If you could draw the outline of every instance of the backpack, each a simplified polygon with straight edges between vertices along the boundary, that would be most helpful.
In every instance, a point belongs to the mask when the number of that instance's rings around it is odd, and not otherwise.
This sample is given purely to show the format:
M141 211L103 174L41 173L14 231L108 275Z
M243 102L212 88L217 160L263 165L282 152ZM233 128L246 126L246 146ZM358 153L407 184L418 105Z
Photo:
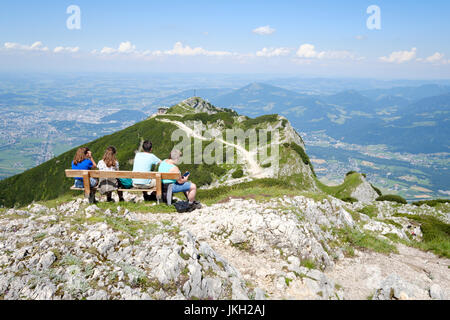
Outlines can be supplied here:
M177 201L174 205L178 213L190 212L194 210L194 207L190 205L188 201Z
M124 189L131 189L133 186L133 181L132 179L124 178L120 178L118 179L120 186Z

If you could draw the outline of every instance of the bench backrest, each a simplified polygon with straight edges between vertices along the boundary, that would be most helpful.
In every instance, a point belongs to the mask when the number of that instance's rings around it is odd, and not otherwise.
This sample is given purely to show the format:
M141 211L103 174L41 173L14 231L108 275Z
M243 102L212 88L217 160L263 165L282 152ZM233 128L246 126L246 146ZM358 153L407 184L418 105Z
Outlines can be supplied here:
M72 178L83 177L84 174L88 173L89 177L96 178L119 178L142 179L156 179L159 177L162 179L180 179L180 173L171 173L149 172L144 172L122 171L110 171L88 170L65 170L66 176Z
M160 199L162 195L162 179L172 180L176 180L181 177L180 173L171 173L149 172L118 171L110 171L88 170L71 170L67 169L69 170L65 170L66 177L73 178L83 178L85 194L88 196L90 193L90 178L118 178L141 179L156 179L156 188L157 198Z

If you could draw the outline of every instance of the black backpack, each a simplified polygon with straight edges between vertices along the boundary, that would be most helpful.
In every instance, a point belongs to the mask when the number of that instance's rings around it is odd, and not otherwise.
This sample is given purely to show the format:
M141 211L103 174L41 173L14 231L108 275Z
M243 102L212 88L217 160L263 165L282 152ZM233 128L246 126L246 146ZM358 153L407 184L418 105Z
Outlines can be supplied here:
M190 205L188 201L177 201L174 205L178 213L182 213L189 212L193 211L194 209L193 205Z

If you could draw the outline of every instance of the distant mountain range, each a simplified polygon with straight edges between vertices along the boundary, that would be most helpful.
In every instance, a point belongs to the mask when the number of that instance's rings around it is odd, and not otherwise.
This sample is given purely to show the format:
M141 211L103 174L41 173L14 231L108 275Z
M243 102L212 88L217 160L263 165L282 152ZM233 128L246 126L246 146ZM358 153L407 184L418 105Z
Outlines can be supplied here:
M448 152L450 147L449 111L450 99L450 86L436 85L425 85L417 87L399 87L387 89L377 89L361 91L347 90L331 95L308 95L263 83L252 83L242 88L223 94L217 95L210 91L210 96L206 95L212 103L218 106L234 109L245 115L252 116L259 116L270 113L285 115L296 129L303 131L326 130L327 134L350 143L361 144L388 144L398 151L416 153Z

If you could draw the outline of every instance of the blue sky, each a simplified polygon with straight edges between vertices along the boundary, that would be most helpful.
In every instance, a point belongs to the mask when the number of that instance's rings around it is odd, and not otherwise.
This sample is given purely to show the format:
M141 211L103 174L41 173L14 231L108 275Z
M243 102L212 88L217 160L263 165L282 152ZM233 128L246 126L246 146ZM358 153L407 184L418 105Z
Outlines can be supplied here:
M443 0L417 1L344 0L340 1L319 0L313 1L233 1L137 1L100 1L96 0L42 1L5 0L0 2L0 71L97 71L194 72L284 73L315 76L382 78L450 78L450 20L446 16L450 10L450 1ZM65 10L71 5L77 5L81 10L81 30L69 30L65 24L70 15ZM366 11L370 5L377 5L381 11L381 30L369 30L365 24L370 15Z

